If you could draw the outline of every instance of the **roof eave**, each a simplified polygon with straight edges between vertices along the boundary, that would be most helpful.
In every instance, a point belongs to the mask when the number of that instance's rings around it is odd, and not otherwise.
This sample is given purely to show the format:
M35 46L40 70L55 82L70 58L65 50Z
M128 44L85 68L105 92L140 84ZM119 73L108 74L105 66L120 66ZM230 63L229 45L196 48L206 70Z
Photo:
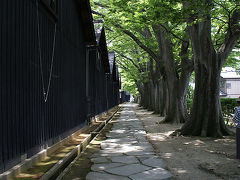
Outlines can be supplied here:
M97 45L96 40L95 32L93 23L93 19L91 11L90 3L89 0L77 0L79 12L81 21L82 21L83 25L84 37L84 41L86 46L95 46Z

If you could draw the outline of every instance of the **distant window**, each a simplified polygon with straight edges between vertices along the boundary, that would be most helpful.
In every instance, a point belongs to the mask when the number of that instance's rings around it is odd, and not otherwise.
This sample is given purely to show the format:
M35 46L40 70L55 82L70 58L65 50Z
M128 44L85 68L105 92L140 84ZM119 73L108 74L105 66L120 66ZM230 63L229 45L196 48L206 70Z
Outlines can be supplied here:
M226 87L227 89L231 89L231 83L226 83Z
M225 82L224 81L220 81L220 87L222 90L225 86Z

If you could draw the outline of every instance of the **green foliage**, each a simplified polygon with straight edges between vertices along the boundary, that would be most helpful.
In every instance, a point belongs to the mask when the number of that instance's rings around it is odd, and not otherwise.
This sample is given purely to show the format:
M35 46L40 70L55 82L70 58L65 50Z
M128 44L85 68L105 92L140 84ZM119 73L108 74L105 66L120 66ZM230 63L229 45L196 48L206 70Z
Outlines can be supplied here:
M132 77L128 77L129 74L125 73L121 68L120 75L121 73L122 89L122 90L126 91L133 95L138 96L139 94L138 90L137 89L136 84L133 78Z
M109 44L108 49L109 47L109 51L115 51L116 55L116 60L120 70L122 85L122 89L132 94L133 95L138 96L139 92L137 91L136 82L144 82L148 81L148 71L146 67L147 65L148 59L148 55L136 46L136 45L129 37L122 33L119 37L119 32L113 31L107 31L107 35Z
M175 16L175 13L168 13L169 11L177 13L182 6L178 1L172 1L171 3L167 1L145 0L92 0L92 8L99 13L104 15L104 24L108 41L108 46L110 51L115 51L117 54L117 60L118 64L121 69L122 81L124 84L124 88L130 89L135 92L131 82L138 82L143 83L149 81L149 72L148 67L149 55L144 51L129 37L118 28L116 28L116 24L120 25L125 29L133 33L145 46L158 55L159 55L158 42L153 31L152 26L161 22L165 23L169 16L177 20L179 17ZM177 63L181 63L181 58L178 57L181 49L181 44L179 39L174 39L173 42L175 46L174 53ZM169 23L169 27L178 35L181 36L187 24L176 26L176 23ZM102 19L102 16L94 15L94 19ZM148 36L145 35L147 29ZM174 10L170 10L172 6Z
M232 114L234 113L234 109L237 105L238 107L238 105L235 98L221 98L220 101L221 99L221 103L223 115L225 117L231 117L231 113Z
M133 33L144 45L150 49L160 57L161 57L161 50L158 49L158 42L154 35L152 26L160 24L164 24L169 32L168 36L171 40L174 46L173 52L177 67L181 63L181 59L179 55L181 50L181 41L178 37L185 39L186 38L185 31L187 27L187 20L189 25L193 24L204 19L204 17L211 11L212 29L212 42L216 50L219 49L224 41L229 23L229 19L235 9L240 7L239 4L240 0L218 0L210 1L213 3L206 3L206 1L200 0L185 0L184 2L179 0L96 0L91 0L92 9L100 14L104 15L104 23L108 43L109 51L115 51L117 54L117 61L121 71L122 81L124 89L134 94L138 94L136 84L136 82L145 82L149 80L149 73L147 68L147 64L149 60L149 55L138 46L132 39L122 32L121 28L116 28L116 24ZM240 45L237 45L235 50L230 55L225 66L237 67L239 70L239 62L240 50L239 52ZM188 109L191 107L193 99L193 90L190 86L187 98ZM143 36L143 32L147 29L151 33L147 38ZM94 15L95 20L103 18L103 16ZM191 59L192 54L191 49L191 42L190 47L189 59ZM181 74L178 68L179 77Z
M227 30L229 27L230 22L229 21L234 11L235 10L240 8L240 1L228 0L222 1L220 0L216 0L212 2L214 2L214 6L211 11L212 25L212 40L214 44L216 50L218 50L224 42ZM234 50L232 51L227 60L224 66L234 67L239 66L240 61L238 57L240 56L240 52L239 50L240 46L239 45L240 44L236 45Z
M237 50L233 50L230 54L225 64L224 63L224 67L232 67L238 70L239 72L240 66L240 57L239 59L240 55L240 51L239 49Z

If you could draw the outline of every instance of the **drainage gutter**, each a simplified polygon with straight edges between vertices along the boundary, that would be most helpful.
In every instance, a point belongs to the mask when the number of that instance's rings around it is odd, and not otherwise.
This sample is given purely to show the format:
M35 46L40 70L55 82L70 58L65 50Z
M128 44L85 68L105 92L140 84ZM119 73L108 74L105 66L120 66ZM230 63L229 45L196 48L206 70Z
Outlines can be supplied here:
M103 122L88 136L78 145L71 151L61 160L56 164L47 172L39 179L42 180L47 180L56 179L60 180L73 164L79 157L81 154L86 148L89 143L100 133L113 117L118 111L120 108L118 107L116 111L106 120Z

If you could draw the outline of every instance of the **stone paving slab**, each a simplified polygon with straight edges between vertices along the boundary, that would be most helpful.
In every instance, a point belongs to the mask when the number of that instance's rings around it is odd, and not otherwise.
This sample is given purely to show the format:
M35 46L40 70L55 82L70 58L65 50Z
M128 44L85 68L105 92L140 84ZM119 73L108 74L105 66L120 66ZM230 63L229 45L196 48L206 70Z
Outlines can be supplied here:
M151 169L150 167L139 164L131 164L127 165L118 167L105 170L105 171L110 173L112 174L126 176L132 175L137 173L145 171Z
M105 142L106 143L116 143L120 144L131 143L137 143L139 142L135 139L137 138L131 137L133 138L120 138L122 139L117 138L113 138L105 140L103 143Z
M147 159L155 157L155 154L150 154L152 155L146 155L136 156L134 157L139 158L137 159L141 162Z
M122 155L124 156L111 157L111 161L114 162L123 163L128 164L139 163L139 160L134 156L130 156Z
M124 153L131 156L135 156L146 155L155 155L155 152L151 151L132 151Z
M91 172L87 174L86 179L87 180L132 180L127 177L121 176L123 177L114 175L108 173L92 172Z
M166 167L165 163L157 156L151 144L148 142L146 132L143 127L141 121L137 119L135 114L132 109L131 104L124 104L124 108L121 112L120 116L113 126L111 130L106 136L108 138L100 143L101 150L91 156L91 161L95 164L91 166L91 171L86 177L87 180L130 180L169 180L174 178L171 173L165 169Z
M152 157L142 161L142 164L153 167L158 168L158 167L165 168L166 168L166 166L164 162L158 157L154 156L155 157Z
M125 165L126 164L120 163L104 163L100 164L94 164L91 168L92 171L103 171L104 170L113 168Z
M94 158L99 157L103 157L116 156L120 156L123 154L121 153L110 153L112 154L105 152L107 153L98 153L100 152L94 154L90 157Z
M162 168L157 168L153 169L146 171L133 175L129 176L131 178L129 179L136 180L173 180L172 174L168 171Z
M90 160L94 163L102 163L111 162L105 157L96 157L98 158L93 158Z

